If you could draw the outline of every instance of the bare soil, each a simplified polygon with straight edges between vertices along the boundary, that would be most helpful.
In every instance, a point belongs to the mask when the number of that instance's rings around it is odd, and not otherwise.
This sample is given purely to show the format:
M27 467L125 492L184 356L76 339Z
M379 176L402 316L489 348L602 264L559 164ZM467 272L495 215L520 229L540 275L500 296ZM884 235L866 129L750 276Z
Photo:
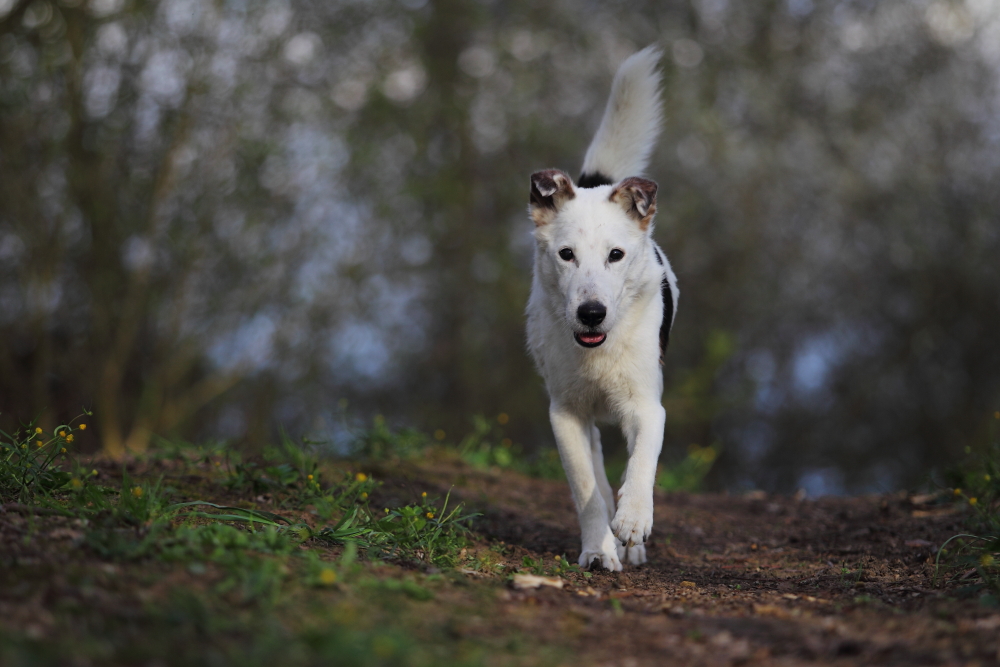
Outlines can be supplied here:
M493 618L488 631L497 633L510 624L544 641L571 642L579 664L636 666L641 665L991 665L1000 664L1000 609L984 605L976 595L972 572L963 580L946 567L934 575L936 550L950 537L962 531L964 518L960 506L936 503L934 498L905 494L811 500L753 493L745 496L657 492L654 533L646 547L650 562L615 573L567 574L567 587L501 591L500 617ZM474 525L480 537L509 544L508 559L514 567L524 556L551 562L557 554L575 562L579 554L579 530L566 483L525 478L510 472L479 472L441 462L390 475L384 492L404 497L433 482L440 493L454 484L454 493L483 515Z

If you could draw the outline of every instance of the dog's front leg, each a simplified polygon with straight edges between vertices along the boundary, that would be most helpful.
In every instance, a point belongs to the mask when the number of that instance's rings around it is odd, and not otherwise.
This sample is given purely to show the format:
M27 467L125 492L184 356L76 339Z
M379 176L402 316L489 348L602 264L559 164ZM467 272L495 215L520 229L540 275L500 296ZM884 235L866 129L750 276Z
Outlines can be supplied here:
M600 565L609 570L620 571L622 566L617 543L608 523L608 509L597 485L592 458L591 445L590 421L554 403L550 407L550 418L561 460L569 482L580 522L582 537L581 554L578 563L588 568L594 559L599 559Z
M628 548L628 562L635 564L645 562L645 550L643 543L650 534L653 522L653 492L657 461L661 450L665 421L665 411L658 402L649 401L643 404L634 412L624 417L622 425L628 442L629 458L624 481L620 490L618 508L610 527L617 537Z

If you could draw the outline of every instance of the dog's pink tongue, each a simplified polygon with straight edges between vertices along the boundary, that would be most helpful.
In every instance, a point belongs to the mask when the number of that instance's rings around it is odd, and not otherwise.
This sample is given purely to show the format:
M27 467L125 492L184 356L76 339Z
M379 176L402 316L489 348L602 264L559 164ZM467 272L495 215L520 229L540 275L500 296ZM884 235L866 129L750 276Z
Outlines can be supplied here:
M579 336L582 341L589 344L600 342L604 338L604 334L580 334Z

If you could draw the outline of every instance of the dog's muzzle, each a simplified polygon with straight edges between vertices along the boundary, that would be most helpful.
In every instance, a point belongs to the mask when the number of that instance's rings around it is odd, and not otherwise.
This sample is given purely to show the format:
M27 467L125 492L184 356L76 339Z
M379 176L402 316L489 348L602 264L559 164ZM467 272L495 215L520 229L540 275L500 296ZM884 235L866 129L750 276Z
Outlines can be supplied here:
M606 307L598 301L592 300L583 303L578 307L577 314L577 318L581 323L590 328L596 327L604 321L607 313ZM590 348L596 347L602 344L606 339L606 334L594 331L574 334L576 340L580 345Z

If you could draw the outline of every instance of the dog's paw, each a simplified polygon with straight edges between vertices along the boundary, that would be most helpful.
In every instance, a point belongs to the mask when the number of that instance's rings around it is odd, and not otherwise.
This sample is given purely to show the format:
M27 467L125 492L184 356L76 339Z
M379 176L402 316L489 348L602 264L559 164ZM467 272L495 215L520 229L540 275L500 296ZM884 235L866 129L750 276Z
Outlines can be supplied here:
M631 493L623 489L615 516L611 524L611 530L620 541L627 546L641 545L650 534L653 522L653 511L652 498L644 494Z
M638 544L631 547L626 548L626 555L624 561L631 565L639 565L647 562L646 549L644 544Z
M590 568L594 561L598 561L599 567L613 571L623 571L621 548L610 531L607 531L600 544L591 546L584 545L578 563L582 568Z

